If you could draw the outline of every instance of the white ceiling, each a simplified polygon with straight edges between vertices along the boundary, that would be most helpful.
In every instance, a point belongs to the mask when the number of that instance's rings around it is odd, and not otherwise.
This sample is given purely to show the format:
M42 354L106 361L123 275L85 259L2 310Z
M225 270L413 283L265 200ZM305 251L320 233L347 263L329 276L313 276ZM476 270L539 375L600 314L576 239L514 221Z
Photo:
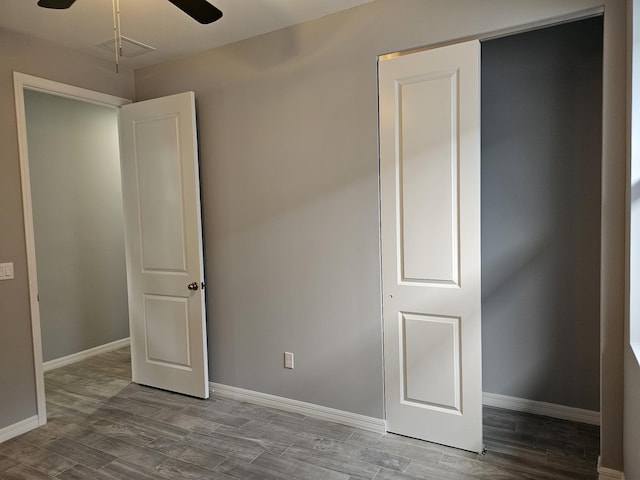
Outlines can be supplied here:
M201 25L178 9L167 0L120 0L121 20L121 34L131 39L155 47L155 51L131 58L121 58L121 64L134 69L162 62L169 59L216 47L314 19L372 1L368 0L208 0L225 13L222 19L209 25ZM113 55L108 51L93 46L113 38L112 0L79 0L68 10L53 10L37 7L37 0L13 0L3 2L0 18L0 27L29 34L105 59L112 59Z

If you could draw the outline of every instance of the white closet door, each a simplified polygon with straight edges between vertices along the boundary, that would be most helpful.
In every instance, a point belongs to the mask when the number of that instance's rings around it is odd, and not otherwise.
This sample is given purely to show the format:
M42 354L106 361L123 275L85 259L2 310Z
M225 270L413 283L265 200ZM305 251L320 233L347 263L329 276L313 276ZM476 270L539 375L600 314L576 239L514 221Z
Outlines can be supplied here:
M481 451L482 445L480 215L480 44L475 41L379 60L381 202L386 419L388 431L473 451Z

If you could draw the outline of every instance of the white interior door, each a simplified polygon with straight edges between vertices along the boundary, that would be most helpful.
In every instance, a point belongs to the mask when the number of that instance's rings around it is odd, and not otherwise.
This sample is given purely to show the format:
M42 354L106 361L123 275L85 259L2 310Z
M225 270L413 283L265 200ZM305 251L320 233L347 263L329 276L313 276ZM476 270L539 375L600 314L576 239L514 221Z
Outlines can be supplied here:
M392 432L473 451L482 450L480 235L480 127L479 42L473 41L401 56L390 56L379 61L379 73L382 251L386 413L387 429Z
M209 396L205 309L203 288L204 280L194 94L190 92L124 106L120 115L123 191L129 296L132 373L134 382L203 398Z

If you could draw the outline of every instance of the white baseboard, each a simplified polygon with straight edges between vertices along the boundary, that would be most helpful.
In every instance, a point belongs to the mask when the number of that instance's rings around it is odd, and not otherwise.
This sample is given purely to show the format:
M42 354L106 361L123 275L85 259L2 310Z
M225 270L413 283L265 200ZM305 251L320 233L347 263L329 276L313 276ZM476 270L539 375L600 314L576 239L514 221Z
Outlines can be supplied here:
M79 352L63 357L45 362L43 362L43 369L45 372L68 365L72 364L91 357L104 353L125 347L129 345L129 337L115 341L80 352Z
M378 433L386 433L386 424L385 420L366 416L300 401L263 393L215 383L209 384L214 392L220 396L263 406L300 414L324 420L338 423Z
M0 443L27 432L36 428L39 426L38 415L33 416L23 420L16 423L0 429Z
M546 416L567 420L595 425L600 425L600 412L531 400L491 393L483 392L483 404L489 406Z
M601 466L601 458L599 455L598 459L597 468L598 476L598 480L625 480L625 476L624 473L613 469L606 468Z

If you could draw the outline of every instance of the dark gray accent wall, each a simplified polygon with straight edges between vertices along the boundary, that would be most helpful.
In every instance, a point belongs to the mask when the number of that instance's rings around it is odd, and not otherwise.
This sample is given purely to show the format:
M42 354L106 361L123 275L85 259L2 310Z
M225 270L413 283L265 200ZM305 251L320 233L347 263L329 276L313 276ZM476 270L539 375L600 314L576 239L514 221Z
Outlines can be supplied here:
M24 92L35 239L43 360L49 361L109 343L129 336L126 276L117 109L31 90Z
M482 47L482 254L483 390L487 392L599 411L600 379L600 231L602 124L602 17L589 19L483 42Z

